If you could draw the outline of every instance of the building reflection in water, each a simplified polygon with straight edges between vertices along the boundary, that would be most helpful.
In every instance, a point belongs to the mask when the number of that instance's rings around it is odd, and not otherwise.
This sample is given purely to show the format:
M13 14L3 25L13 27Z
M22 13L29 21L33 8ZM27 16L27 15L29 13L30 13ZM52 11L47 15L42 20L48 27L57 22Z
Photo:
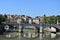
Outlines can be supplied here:
M22 29L20 25L19 28L19 29L9 33L6 35L5 36L9 38L20 36L27 38L35 38L39 37L38 29L34 26L30 25L32 26L24 26ZM21 32L20 33L20 31L21 31Z
M38 37L37 35L34 39L33 37L31 38L31 34L29 32L28 34L26 33L14 32L10 32L12 33L8 33L4 35L5 40L7 38L11 39L11 38L15 39L16 38L20 40L30 40L28 39L33 40L60 40L60 35L48 32L43 34L41 32ZM34 37L34 34L32 34L33 35ZM30 34L30 37L27 36L29 36ZM36 34L37 34L37 33L36 32Z
M15 32L13 31L9 33L7 33L3 36L6 38L17 38L23 40L28 40L29 37L29 39L40 40L51 40L56 38L57 40L60 36L58 34L58 38L57 38L57 34L52 33L48 32L46 32L42 33L42 29L41 27L40 30L41 33L38 33L38 29L33 25L24 25L24 27L22 29L20 25L17 29L16 27L16 31L14 27ZM17 32L17 30L18 30L18 31ZM21 33L21 31L22 31L22 32Z
M32 26L25 26L23 29L23 34L22 32L23 36L24 37L29 38L33 38L38 37L39 33L38 35L38 31L36 27Z
M8 38L17 38L18 36L19 39L23 38L28 39L26 38L33 39L39 38L40 40L49 39L55 39L57 35L53 33L48 34L50 33L46 34L41 34L38 36L37 37L38 34L36 32L37 35L32 34L28 33L22 33L24 34L14 32L12 33L7 34L3 37ZM31 38L31 36L32 36L32 37ZM35 37L34 38L34 36L35 36Z
M11 39L11 38L18 38L18 39L36 39L36 38L39 38L38 34L36 35L32 33L32 35L29 33L26 35L26 33L23 33L23 34L19 32L19 33L13 32L13 33L12 32L8 34L6 34L4 35L4 38L8 38ZM32 37L31 37L32 36Z
M60 34L51 33L47 33L43 34L40 33L40 40L60 40Z

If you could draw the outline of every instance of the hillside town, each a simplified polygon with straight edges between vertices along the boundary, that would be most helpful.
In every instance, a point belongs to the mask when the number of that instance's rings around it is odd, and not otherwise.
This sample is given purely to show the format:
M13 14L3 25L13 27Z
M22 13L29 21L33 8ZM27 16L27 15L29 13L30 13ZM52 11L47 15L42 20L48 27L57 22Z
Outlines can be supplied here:
M32 23L39 24L40 22L44 22L42 21L43 19L43 17L33 18L29 16L21 15L6 15L7 17L6 18L6 22L10 22L19 23L27 23L34 24Z
M37 16L34 18L29 16L23 15L8 15L4 14L6 15L1 15L0 16L1 16L0 19L1 23L2 22L4 21L1 20L2 19L5 18L3 19L5 19L4 23L5 22L11 23L9 22L19 23L23 23L36 24L42 23L51 24L59 24L60 22L60 15L54 16L55 15L50 16L46 16L45 14L42 16ZM2 16L3 16L3 18L2 18Z
M44 31L49 31L47 32L55 33L60 32L60 18L59 20L60 16L59 15L55 16L45 16L47 15L42 16L38 16L34 18L30 17L31 16L21 15L5 15L7 14L4 15L0 14L0 33L2 34L12 32L16 32L16 33L20 32L21 34L22 35L27 38L34 38L38 36L39 36L40 33L44 33ZM16 34L14 36L18 34L12 33L12 34ZM13 35L11 35L10 36L6 36L9 37Z

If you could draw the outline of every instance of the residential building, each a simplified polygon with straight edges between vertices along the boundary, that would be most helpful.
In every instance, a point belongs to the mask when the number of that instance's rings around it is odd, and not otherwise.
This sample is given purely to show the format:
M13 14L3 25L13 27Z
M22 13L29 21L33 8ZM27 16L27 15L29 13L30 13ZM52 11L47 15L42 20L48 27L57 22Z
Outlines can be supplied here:
M32 24L33 20L34 19L29 18L29 23Z
M33 18L33 23L39 24L40 22L39 18Z

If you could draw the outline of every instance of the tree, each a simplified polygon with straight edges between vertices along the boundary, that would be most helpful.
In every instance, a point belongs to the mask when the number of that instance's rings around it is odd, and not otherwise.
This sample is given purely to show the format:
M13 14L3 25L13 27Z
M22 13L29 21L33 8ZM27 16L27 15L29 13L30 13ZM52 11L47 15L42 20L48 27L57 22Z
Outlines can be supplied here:
M60 15L57 15L57 19L60 24Z
M6 13L5 15L4 15L6 19L7 17Z
M4 17L1 13L0 16L0 23L4 21L5 21L5 15Z
M57 19L56 16L52 15L54 16L48 16L48 17L45 15L44 14L43 22L49 24L56 24L57 23Z
M57 23L56 20L57 22L56 16L53 15L53 16L48 17L47 19L47 23L50 24L56 24Z
M46 23L47 23L47 18L45 14L44 15L43 22Z

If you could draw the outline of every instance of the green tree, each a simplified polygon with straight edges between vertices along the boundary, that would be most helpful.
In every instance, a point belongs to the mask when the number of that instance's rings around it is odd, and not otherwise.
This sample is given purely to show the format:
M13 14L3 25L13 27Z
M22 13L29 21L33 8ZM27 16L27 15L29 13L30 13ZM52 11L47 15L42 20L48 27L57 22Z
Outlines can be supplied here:
M57 15L57 19L60 24L60 15Z
M57 19L56 16L53 15L53 16L48 17L47 22L49 24L56 24L57 22L56 23Z
M47 23L47 18L45 14L44 15L43 22L46 23Z
M48 16L48 17L45 15L44 14L43 22L49 24L56 24L57 23L57 19L56 16L52 15L54 16Z
M0 23L5 21L5 15L4 17L1 13L0 15Z
M5 13L4 17L7 18L7 15Z

